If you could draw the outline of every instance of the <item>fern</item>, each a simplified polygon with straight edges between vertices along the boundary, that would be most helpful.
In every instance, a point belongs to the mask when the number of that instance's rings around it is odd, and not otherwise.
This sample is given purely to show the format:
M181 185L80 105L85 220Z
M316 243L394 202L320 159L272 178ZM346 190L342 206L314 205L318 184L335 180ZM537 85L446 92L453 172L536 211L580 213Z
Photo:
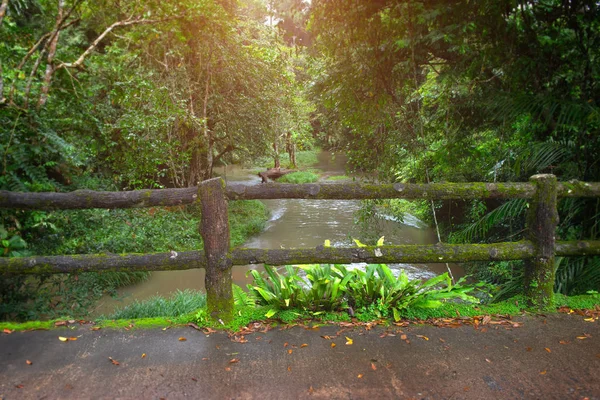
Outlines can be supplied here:
M522 215L525 211L527 207L527 203L526 199L513 199L504 203L467 227L453 234L452 238L454 242L463 243L471 243L478 239L484 238L493 227L510 218L516 218Z

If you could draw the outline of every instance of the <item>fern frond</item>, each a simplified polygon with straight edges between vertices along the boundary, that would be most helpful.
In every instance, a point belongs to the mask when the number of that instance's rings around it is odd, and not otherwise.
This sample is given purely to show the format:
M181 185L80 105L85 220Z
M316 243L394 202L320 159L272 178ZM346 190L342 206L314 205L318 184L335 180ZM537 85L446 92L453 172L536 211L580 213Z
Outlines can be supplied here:
M474 240L484 238L492 227L510 218L514 218L518 217L524 213L526 209L527 203L526 199L513 199L504 203L464 229L459 231L454 234L453 239L460 243L465 243L474 242Z

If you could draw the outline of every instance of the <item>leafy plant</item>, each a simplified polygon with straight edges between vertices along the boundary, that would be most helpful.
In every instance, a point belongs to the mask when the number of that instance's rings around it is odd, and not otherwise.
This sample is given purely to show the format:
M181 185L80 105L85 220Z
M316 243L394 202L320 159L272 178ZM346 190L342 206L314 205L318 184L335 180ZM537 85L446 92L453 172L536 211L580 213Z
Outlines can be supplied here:
M130 319L143 318L166 317L177 317L197 310L206 306L206 296L203 292L186 289L182 291L178 290L172 294L170 298L165 298L161 296L156 296L144 301L137 300L133 303L120 309L107 316L103 316L99 319Z

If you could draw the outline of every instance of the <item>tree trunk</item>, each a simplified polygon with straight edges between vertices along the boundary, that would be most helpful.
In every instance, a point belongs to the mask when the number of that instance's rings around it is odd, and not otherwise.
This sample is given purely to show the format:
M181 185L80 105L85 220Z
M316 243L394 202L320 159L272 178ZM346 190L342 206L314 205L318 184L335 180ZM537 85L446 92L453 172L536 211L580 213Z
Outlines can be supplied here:
M274 156L274 167L275 169L279 169L281 166L280 167L279 149L277 140L275 140L273 144Z
M296 163L295 146L291 132L286 133L286 150L289 156L290 162L290 164L289 168L295 168L297 167Z

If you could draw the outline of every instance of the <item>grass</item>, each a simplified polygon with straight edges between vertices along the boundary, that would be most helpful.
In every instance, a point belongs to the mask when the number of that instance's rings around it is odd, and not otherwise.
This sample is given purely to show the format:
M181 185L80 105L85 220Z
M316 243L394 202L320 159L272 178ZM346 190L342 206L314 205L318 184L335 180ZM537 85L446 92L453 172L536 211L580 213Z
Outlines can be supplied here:
M183 312L179 315L148 318L126 318L97 320L97 326L103 328L115 328L140 329L184 325L191 322L196 323L201 326L209 326L214 329L222 329L236 331L252 322L260 321L277 324L278 322L286 324L302 322L310 322L320 324L351 321L350 316L345 312L314 313L304 310L289 309L280 311L270 319L265 316L270 307L236 306L233 320L224 326L218 322L205 320L199 321L197 315L207 315L204 308ZM516 297L509 300L494 304L473 306L464 304L446 303L437 309L417 308L411 308L402 312L403 318L411 320L425 320L431 318L458 317L471 317L485 315L519 315L524 311L523 306L525 302L524 297ZM558 294L555 298L556 307L566 306L573 309L590 309L600 305L600 294L591 294L569 297ZM42 329L64 329L64 327L56 328L54 324L55 320L50 321L33 321L22 323L14 323L6 322L0 323L0 330L20 331ZM376 316L365 313L355 315L359 321L382 320ZM116 313L110 317L119 317Z
M315 182L319 179L318 175L312 172L304 171L298 171L300 172L295 172L287 174L278 179L278 183L289 183L293 184L310 183Z
M344 175L333 175L335 176L330 176L326 179L329 180L334 181L351 180L352 178L348 176Z
M108 316L103 316L99 318L103 320L109 319L114 320L165 317L169 317L173 318L182 316L206 306L206 296L203 292L186 289L187 290L174 292L169 299L161 296L156 296L144 301L136 301L129 305L117 310Z

